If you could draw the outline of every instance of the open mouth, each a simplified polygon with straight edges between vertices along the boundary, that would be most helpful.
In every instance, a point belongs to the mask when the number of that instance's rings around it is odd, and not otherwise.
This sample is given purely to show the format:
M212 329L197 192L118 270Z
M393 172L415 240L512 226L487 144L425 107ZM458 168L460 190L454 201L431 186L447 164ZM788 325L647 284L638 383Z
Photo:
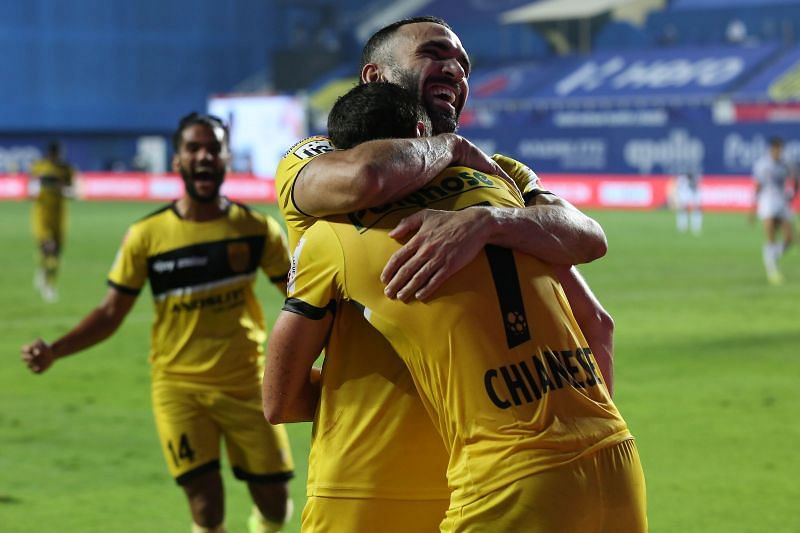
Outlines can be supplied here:
M428 89L428 94L433 97L434 101L444 104L451 108L455 109L456 104L458 100L459 91L451 86L440 84L431 84Z

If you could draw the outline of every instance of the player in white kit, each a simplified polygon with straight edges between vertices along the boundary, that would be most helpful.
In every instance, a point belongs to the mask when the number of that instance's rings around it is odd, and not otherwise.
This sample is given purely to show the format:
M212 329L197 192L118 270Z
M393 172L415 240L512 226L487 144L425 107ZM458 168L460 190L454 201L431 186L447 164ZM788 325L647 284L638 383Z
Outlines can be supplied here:
M701 174L696 171L690 171L679 174L676 178L675 187L675 198L676 218L677 228L679 232L684 233L690 229L696 235L700 234L702 227L702 209L700 189Z
M790 164L782 158L783 140L774 136L769 142L769 152L756 161L753 172L756 188L755 195L757 216L763 223L766 240L763 246L763 259L768 279L771 284L781 284L784 278L778 268L778 262L793 241L793 215L790 203L798 191L798 179ZM783 240L778 239L779 230L782 234Z

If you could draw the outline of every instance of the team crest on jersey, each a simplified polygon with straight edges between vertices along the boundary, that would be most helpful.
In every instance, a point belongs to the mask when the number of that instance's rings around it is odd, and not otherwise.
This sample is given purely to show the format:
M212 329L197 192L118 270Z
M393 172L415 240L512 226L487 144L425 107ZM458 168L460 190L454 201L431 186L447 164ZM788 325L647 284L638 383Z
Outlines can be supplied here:
M246 271L250 262L250 247L248 243L244 242L234 242L227 245L227 253L228 259L231 269L235 272L242 272Z
M302 160L312 158L325 153L335 150L329 140L324 138L314 138L299 145L294 151L295 156Z

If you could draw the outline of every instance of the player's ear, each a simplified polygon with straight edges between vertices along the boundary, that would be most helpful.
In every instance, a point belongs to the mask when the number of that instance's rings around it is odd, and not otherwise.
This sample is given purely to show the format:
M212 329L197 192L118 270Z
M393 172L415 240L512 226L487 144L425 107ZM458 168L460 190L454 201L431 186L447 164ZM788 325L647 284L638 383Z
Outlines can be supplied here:
M179 157L177 153L173 155L172 162L172 171L175 173L180 173L180 170Z
M368 83L380 81L386 81L386 78L385 78L381 68L377 64L373 63L367 63L362 69L361 75L361 79L363 83Z

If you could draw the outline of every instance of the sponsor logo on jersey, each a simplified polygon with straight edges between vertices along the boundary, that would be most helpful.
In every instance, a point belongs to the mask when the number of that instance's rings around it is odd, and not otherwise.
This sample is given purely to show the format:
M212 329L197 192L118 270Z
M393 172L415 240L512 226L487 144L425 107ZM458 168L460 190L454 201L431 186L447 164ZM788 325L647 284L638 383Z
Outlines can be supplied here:
M186 301L179 301L172 304L172 312L193 311L209 308L224 306L229 309L242 305L245 300L245 288L237 288L224 293L208 295Z
M432 184L425 186L413 193L398 201L372 208L350 213L348 217L352 224L360 231L364 231L377 222L386 215L395 211L413 207L424 208L436 202L459 195L470 190L482 188L499 188L492 179L479 171L471 170L456 173Z
M240 273L246 270L250 262L250 245L246 242L232 242L227 245L227 253L229 264L233 272Z
M295 149L293 153L297 157L302 160L312 158L325 153L333 151L334 148L328 139L320 138L316 138L302 144Z

